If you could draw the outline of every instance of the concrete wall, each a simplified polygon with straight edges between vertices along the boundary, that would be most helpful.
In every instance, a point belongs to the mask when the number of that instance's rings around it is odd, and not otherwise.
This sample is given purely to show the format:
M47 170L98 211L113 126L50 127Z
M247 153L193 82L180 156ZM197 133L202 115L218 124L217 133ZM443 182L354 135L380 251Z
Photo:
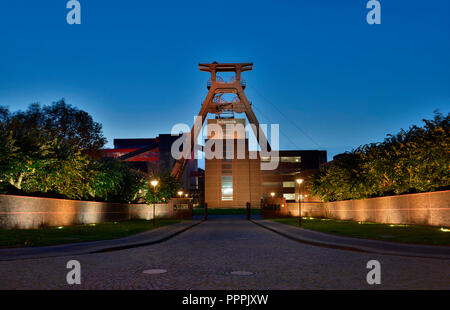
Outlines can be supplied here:
M324 206L325 205L321 202L304 202L301 204L301 208L302 216L305 217L312 217L321 218L326 217ZM298 207L299 203L287 203L287 210L288 216L293 216L297 217L298 215Z
M86 224L119 221L131 219L144 219L148 220L153 219L153 205L140 204L110 203L44 198L6 195L0 195L0 228L18 228L22 229L35 228L42 226L66 226L80 224ZM172 202L168 204L155 204L155 218L163 218L190 217L192 209L187 210L177 210Z
M450 191L441 191L437 192L433 192L394 196L357 200L350 200L324 203L316 202L308 202L302 203L302 216L311 217L318 217L366 222L390 223L395 224L411 224L450 227ZM298 203L287 203L287 210L283 210L276 216L298 216Z

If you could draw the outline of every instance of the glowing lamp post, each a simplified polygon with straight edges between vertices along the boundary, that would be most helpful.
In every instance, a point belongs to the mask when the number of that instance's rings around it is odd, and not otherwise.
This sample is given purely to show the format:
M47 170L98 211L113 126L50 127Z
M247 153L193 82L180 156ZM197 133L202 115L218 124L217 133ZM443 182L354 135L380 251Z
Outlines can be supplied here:
M276 193L272 192L270 194L272 198L276 195L274 194Z
M153 200L153 226L157 225L156 224L155 210L156 196L156 186L157 186L159 182L157 180L153 180L149 183L153 186L154 193Z
M299 227L303 226L302 225L301 207L301 205L303 196L300 191L300 187L304 180L302 179L296 179L296 181L299 186L299 202L298 206L299 220Z
M183 191L178 191L178 194L180 197L181 198L183 194Z

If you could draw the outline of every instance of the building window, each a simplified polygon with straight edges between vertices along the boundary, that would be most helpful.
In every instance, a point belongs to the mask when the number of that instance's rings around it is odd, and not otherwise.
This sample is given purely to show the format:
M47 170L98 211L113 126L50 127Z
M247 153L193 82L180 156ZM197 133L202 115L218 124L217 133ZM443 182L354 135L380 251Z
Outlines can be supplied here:
M232 174L232 164L226 164L222 163L222 174Z
M282 162L293 163L299 163L301 162L301 158L300 156L296 156L294 157L281 157L280 161Z
M283 187L286 188L295 188L295 182L291 181L283 181Z
M265 187L279 187L281 185L280 182L262 182L262 186Z
M287 201L290 200L295 200L295 193L284 193L283 196Z
M222 176L222 201L232 201L233 199L233 177L231 176Z

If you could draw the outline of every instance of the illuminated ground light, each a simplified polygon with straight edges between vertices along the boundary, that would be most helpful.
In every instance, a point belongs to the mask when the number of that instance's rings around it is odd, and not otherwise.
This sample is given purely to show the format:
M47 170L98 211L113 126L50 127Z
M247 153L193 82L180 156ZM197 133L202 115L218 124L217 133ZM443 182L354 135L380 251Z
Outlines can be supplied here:
M407 227L410 225L398 224L391 224L388 226L393 227Z
M63 229L63 226L59 226L59 227L56 228L58 229Z
M450 232L450 229L444 228L440 228L440 231L445 232Z

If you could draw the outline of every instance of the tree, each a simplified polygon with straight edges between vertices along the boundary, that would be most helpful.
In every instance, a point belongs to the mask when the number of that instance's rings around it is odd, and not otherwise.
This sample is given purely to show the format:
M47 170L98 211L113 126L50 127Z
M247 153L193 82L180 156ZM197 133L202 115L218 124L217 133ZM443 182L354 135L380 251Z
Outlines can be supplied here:
M311 191L326 201L354 199L439 190L450 188L449 170L450 156L450 132L449 123L450 113L446 116L436 111L433 120L424 120L424 127L413 126L406 130L401 130L397 135L388 135L383 142L364 145L341 156L317 172L311 180Z
M148 203L157 203L168 202L170 198L175 197L176 193L179 188L179 182L173 177L167 174L162 174L160 175L154 175L147 178L145 189L145 201ZM153 186L149 183L154 179L158 179L158 184L155 189L155 192Z
M13 173L16 168L18 163L15 159L15 153L18 148L14 145L14 141L12 137L12 132L8 129L7 124L9 117L9 112L7 108L0 106L0 187L3 183L3 187L10 180L9 175Z
M100 123L94 122L91 116L86 112L78 109L67 104L64 99L63 99L48 106L44 106L42 110L42 129L49 133L51 137L56 137L83 151L96 151L102 148L106 144L106 140L102 133L102 126Z
M92 161L89 171L91 174L87 179L91 180L87 185L90 197L95 197L105 201L115 201L132 203L133 202L137 202L144 198L144 190L146 186L146 175L142 172L130 168L126 163L113 159L101 161Z
M33 104L25 111L19 111L11 114L6 108L0 107L0 184L3 188L3 192L8 192L8 186L14 188L13 193L29 193L77 199L125 202L135 202L145 199L145 189L148 184L144 174L131 168L125 163L115 160L96 160L92 156L95 152L99 152L106 142L101 131L101 125L95 122L89 114L71 106L62 100L49 106L42 107L38 104ZM161 197L166 197L169 190L165 182L161 189Z

